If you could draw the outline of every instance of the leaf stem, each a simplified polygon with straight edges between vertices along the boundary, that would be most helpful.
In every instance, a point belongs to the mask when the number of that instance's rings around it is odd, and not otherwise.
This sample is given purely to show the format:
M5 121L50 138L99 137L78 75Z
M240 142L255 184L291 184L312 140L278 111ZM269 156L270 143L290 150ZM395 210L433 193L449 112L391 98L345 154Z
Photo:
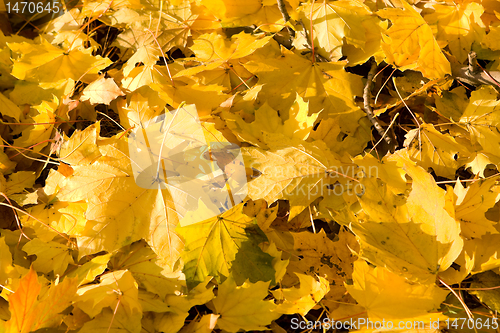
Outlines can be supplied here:
M385 140L387 144L391 145L392 141L390 137L385 135L384 130L377 120L375 118L372 108L370 104L370 100L372 96L371 92L372 86L373 78L377 70L377 66L376 62L373 57L368 61L371 62L371 67L367 77L367 81L365 85L363 93L364 109L367 116L381 137Z

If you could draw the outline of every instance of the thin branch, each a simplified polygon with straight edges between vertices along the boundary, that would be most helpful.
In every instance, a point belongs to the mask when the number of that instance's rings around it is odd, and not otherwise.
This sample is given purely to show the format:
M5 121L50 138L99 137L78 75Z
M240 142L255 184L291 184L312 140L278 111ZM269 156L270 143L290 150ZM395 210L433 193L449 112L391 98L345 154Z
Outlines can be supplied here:
M289 21L290 19L290 17L287 11L286 6L284 2L284 0L277 0L278 7L282 15L285 22L285 23Z
M469 73L473 75L478 73L479 71L477 60L477 56L476 52L472 51L468 54L469 68L468 66Z
M375 128L381 137L383 137L386 143L390 145L392 141L389 136L385 136L384 130L377 120L375 118L370 102L372 96L371 92L373 80L373 78L377 70L377 66L376 62L373 57L369 60L371 63L371 67L367 77L367 81L365 85L363 94L364 108L365 112Z
M469 64L467 67L452 66L452 74L455 79L467 84L474 86L487 85L491 85L500 92L500 71L492 71L488 72L482 68L477 62L477 56L475 52L471 51L468 56Z
M277 4L280 11L283 17L285 25L291 38L295 37L295 32L287 25L286 24L289 20L290 22L290 17L287 11L286 6L284 0L277 0Z

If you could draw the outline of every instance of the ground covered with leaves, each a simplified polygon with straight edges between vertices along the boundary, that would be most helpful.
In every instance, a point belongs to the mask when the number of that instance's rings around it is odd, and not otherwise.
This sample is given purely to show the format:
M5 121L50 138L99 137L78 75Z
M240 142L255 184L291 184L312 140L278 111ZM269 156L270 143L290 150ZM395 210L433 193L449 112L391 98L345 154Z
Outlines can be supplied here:
M440 332L499 332L496 316L500 306L499 210L500 120L500 3L492 0L461 1L377 0L354 1L242 0L112 0L28 3L5 0L0 6L0 136L0 332L153 332L322 331L335 326L338 332L357 331ZM135 166L142 165L129 144L161 115L165 117L181 110L198 113L201 135L223 145L199 153L215 162L224 174L199 183L216 198L215 202L204 201L159 178L160 162L148 188L138 185ZM196 126L187 121L176 124L190 136ZM234 185L245 192L242 202L231 199ZM170 145L178 154L188 151L182 140ZM171 178L186 172L188 163L172 169ZM148 144L148 156L165 157ZM244 161L238 165L232 148L239 150Z

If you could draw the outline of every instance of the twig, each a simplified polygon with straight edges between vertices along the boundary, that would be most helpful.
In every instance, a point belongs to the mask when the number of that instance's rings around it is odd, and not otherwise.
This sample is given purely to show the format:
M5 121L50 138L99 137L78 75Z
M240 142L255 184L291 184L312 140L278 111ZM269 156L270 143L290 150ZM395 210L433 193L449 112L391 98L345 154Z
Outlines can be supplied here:
M384 133L382 138L380 138L377 142L371 149L369 152L370 153L374 150L379 143L383 140L391 128L394 123L396 119L399 115L399 113L397 113L393 119Z
M290 17L287 11L286 6L284 2L284 0L277 0L278 7L282 15L285 22L285 23L289 21L290 19Z
M475 52L471 51L468 56L469 64L467 67L452 66L452 74L455 79L467 84L474 86L487 85L491 85L500 92L500 71L492 71L488 72L480 67L477 61Z
M478 73L479 72L477 60L477 56L476 52L472 51L468 54L469 68L468 66L469 73L473 75Z
M286 6L284 2L284 0L277 0L278 9L279 9L283 17L286 27L291 38L295 37L295 32L287 25L286 24L289 20L290 22L290 17L287 11Z
M371 67L367 77L367 81L365 85L363 94L364 108L365 112L375 128L381 137L383 137L386 143L390 145L392 141L389 136L385 136L384 130L377 120L376 120L371 107L370 102L372 96L371 93L373 78L377 70L377 66L376 62L373 57L369 60L371 63Z

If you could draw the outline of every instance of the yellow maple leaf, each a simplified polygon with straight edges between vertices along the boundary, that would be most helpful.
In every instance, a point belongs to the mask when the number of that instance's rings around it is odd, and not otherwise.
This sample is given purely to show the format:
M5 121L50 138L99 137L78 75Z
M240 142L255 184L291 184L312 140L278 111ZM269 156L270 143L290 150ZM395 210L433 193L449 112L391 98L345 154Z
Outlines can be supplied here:
M33 264L33 268L40 272L47 273L53 271L54 274L61 275L65 272L68 265L73 263L73 260L70 249L64 245L53 241L45 242L37 238L35 238L24 245L23 250L29 255L36 255L37 257Z
M81 287L77 291L78 296L74 299L76 308L78 307L93 318L101 312L104 307L109 307L114 310L118 303L124 308L126 313L130 315L136 312L142 313L142 309L138 300L138 287L131 273L125 270L111 272L100 276L100 283Z
M337 1L335 2L314 3L314 6L307 4L302 5L299 9L299 18L303 21L305 26L309 29L312 20L313 33L315 39L314 46L318 48L321 54L328 59L337 60L343 56L342 48L345 43L362 50L365 48L367 31L364 24L370 25L367 21L377 21L366 5L359 1ZM297 37L294 41L294 45L299 49L303 49L304 40ZM381 40L380 33L377 40Z
M141 330L141 313L136 311L132 313L125 311L123 307L118 307L115 312L114 309L104 308L94 319L84 323L79 331L83 333L103 333L125 331L132 333L139 333Z
M360 216L361 221L352 224L352 229L359 238L361 251L360 256L375 264L412 279L423 281L434 280L436 274L447 269L461 252L463 245L463 240L460 236L460 225L454 218L454 213L451 200L442 189L437 186L432 176L421 168L414 165L402 151L389 159L397 162L412 179L412 190L406 199L406 191L389 186L390 180L386 183L379 178L371 176L361 180L366 191L358 199L367 217ZM412 247L412 251L407 250Z
M184 327L179 333L211 333L215 327L217 320L220 316L218 315L211 314L207 314L202 316L199 320L193 321Z
M225 87L225 92L229 92L233 89L240 85L247 86L251 85L251 82L247 82L247 78L251 78L252 74L243 67L240 59L248 56L261 49L269 43L271 39L270 36L256 36L242 32L234 35L229 39L217 33L205 34L198 37L190 48L195 54L196 58L192 59L199 61L200 65L187 68L177 73L173 78L197 78L200 84L207 85L219 85Z
M45 242L49 242L59 235L65 234L73 236L79 235L84 229L86 220L84 214L88 205L83 202L53 202L48 210L49 205L43 204L37 205L28 209L29 215L23 215L19 218L23 225L33 229L39 239Z
M425 77L433 79L442 78L447 74L451 74L451 69L450 64L442 52L440 47L433 36L432 30L425 20L413 7L405 1L401 1L404 9L396 8L385 9L377 12L380 17L390 19L393 25L387 30L387 35L382 46L386 56L387 62L392 63L397 66L402 70L411 69L421 71Z
M500 27L498 26L491 26L490 29L489 33L485 36L483 40L481 40L481 45L487 48L489 48L493 50L500 50Z
M344 62L328 63L313 63L308 59L282 47L281 51L282 56L275 59L264 58L260 57L256 60L251 61L244 64L245 68L259 77L259 84L265 84L259 94L260 98L267 101L272 108L279 110L286 110L295 100L297 93L308 103L312 114L325 109L325 114L337 114L348 113L353 114L358 108L353 101L353 96L362 96L362 83L359 78L344 71ZM289 118L285 111L283 115L284 119Z
M135 51L128 59L122 70L125 76L128 76L131 70L139 63L147 66L151 66L157 63L161 57L173 48L177 47L185 53L185 48L191 34L192 25L199 16L193 13L190 3L183 3L176 5L170 3L161 7L161 17L148 18L148 14L153 9L149 8L142 10L133 10L130 8L123 8L113 14L114 18L121 23L127 23L127 28L117 36L116 43L123 52L131 49ZM160 10L159 4L151 7L158 11Z
M464 245L465 261L461 266L462 266L471 273L474 274L480 273L500 267L500 259L498 251L498 243L500 240L500 234L487 234L478 239L466 240Z
M64 141L59 152L61 161L71 165L86 164L92 163L95 160L101 156L98 148L96 144L100 130L100 122L96 122L86 128L82 131L75 131L70 138Z
M61 312L71 305L74 299L77 288L77 283L76 279L65 278L62 283L56 284L50 287L45 295L41 295L42 286L38 280L37 274L32 267L29 272L22 278L17 289L9 297L9 307L11 314L11 319L6 322L6 333L18 333L31 332L41 328L52 327L58 327L62 321L62 317Z
M99 70L103 69L111 64L111 60L97 56L91 56L91 49L76 50L72 50L67 53L64 49L55 46L42 39L41 44L17 43L9 43L9 48L14 52L21 54L14 62L12 71L12 75L21 80L37 82L45 87L54 87L69 79L77 80L81 80L84 75L97 74Z
M13 102L0 92L0 104L1 114L4 116L8 116L13 118L17 121L19 121L19 119L22 113L19 107Z
M269 282L263 282L261 281L254 283L245 282L242 286L237 286L231 275L219 286L218 295L212 302L212 307L215 314L220 315L217 321L217 327L228 332L236 332L242 329L246 331L255 330L261 331L267 329L266 325L270 324L272 320L279 318L282 314L275 312L276 306L271 300L265 301L268 291Z
M123 96L124 94L116 84L112 78L106 78L102 77L95 81L94 81L85 88L81 97L80 96L80 100L84 101L89 100L93 104L104 104L109 105L111 101L115 99L119 96Z
M220 19L225 26L246 26L254 24L261 27L264 31L271 31L275 32L282 29L282 16L275 2L267 0L252 0L248 1L242 0L216 0L214 1L204 2L203 4L211 14ZM276 26L272 25L276 22Z
M44 147L48 145L48 141L51 137L54 125L53 124L56 118L55 112L59 104L58 100L55 96L53 102L43 101L41 104L33 107L38 112L30 118L33 124L23 131L21 137L14 140L14 146L21 147L28 147L33 146L30 150L37 152L41 151Z
M186 240L186 245L182 254L184 265L183 271L186 277L189 288L205 280L207 276L214 276L219 282L232 271L234 278L237 282L243 277L243 281L248 278L252 281L270 281L275 273L271 264L271 256L263 252L258 245L267 239L259 229L252 218L242 213L243 204L239 204L215 217L211 211L209 216L214 216L201 222L186 225L180 224L175 230ZM201 209L207 209L201 205Z
M289 119L283 121L276 110L272 108L266 103L261 107L255 111L255 119L252 123L248 123L242 119L239 115L225 111L223 114L227 125L240 140L247 142L264 149L284 139L293 139L306 140L313 129L314 122L317 120L318 114L308 116L309 110L308 104L301 97L297 95L296 100L289 111ZM277 136L285 136L280 140Z
M339 232L338 236L339 240L335 242L329 239L323 229L319 233L313 234L306 232L292 233L294 240L294 246L289 251L302 258L298 261L292 257L287 268L287 274L283 280L282 285L294 285L297 281L296 274L309 274L313 273L316 277L321 277L329 281L330 285L328 289L325 298L334 302L342 298L345 293L343 282L350 278L352 274L352 263L356 260L356 256L350 250L358 250L358 245L354 236L349 232L345 230Z
M106 254L100 255L94 258L82 265L68 273L66 277L73 278L77 278L78 282L78 286L80 286L94 281L97 276L102 274L107 268L107 264L112 254Z
M329 191L328 186L337 182L344 184L349 180L342 173L343 167L339 157L331 153L322 141L316 141L312 143L297 141L285 140L271 150L262 150L258 148L243 148L244 155L249 159L248 164L262 173L261 175L249 183L248 194L254 200L263 198L270 204L279 199L287 199L290 203L290 219L294 217L301 212L312 202L319 197L324 195Z
M479 143L485 152L493 155L498 156L498 147L500 144L500 139L497 128L500 126L500 102L497 98L497 91L491 86L484 86L472 93L467 107L460 118L459 123L469 131L472 143Z
M432 281L427 284L419 284L410 282L401 276L381 267L371 267L363 260L354 261L353 285L346 285L347 290L355 298L358 303L366 308L370 320L390 320L398 318L409 318L418 316L422 316L433 310L437 310L440 304L446 297L449 291L441 289ZM396 307L399 311L393 311Z
M146 66L142 65L144 66L133 67L130 72L127 76L123 78L121 82L122 88L126 89L132 92L144 86L147 86L153 84L165 84L169 83L169 75L168 71L165 66L153 65ZM170 64L169 68L172 72L172 67L176 68Z
M123 135L119 134L114 138L108 138L99 145L99 151L102 155L89 164L79 157L73 160L80 164L70 165L75 172L62 178L60 173L52 173L46 183L54 189L59 200L70 202L87 202L87 208L85 214L86 222L84 230L75 230L78 242L80 256L105 250L112 251L142 238L152 242L152 244L166 262L173 266L184 244L174 230L178 220L178 213L185 205L179 202L187 198L174 200L167 189L162 190L146 189L139 187L135 180L128 151L128 145L126 141L119 138ZM84 135L78 137L86 140L82 147L83 153L88 149L92 150L92 145L97 145L98 126L91 129ZM69 232L58 228L65 226L60 224L56 227L62 232ZM180 206L175 206L176 201ZM92 151L92 156L96 156ZM71 143L68 148L72 147Z
M484 8L480 3L463 1L455 4L450 3L444 4L432 4L436 12L425 16L425 20L431 25L437 25L437 29L436 40L442 43L439 45L443 48L448 44L451 54L455 56L461 64L465 61L474 41L482 41L484 37L484 25L481 16L484 12Z
M304 316L315 306L317 305L330 290L329 282L325 278L319 277L317 279L312 276L298 273L296 273L300 281L300 288L290 288L280 289L273 291L273 295L279 300L284 302L278 305L275 311L279 313L288 314L293 314L298 313Z
M470 154L465 147L457 142L451 135L442 133L435 129L433 125L424 123L417 128L409 131L405 136L406 138L404 145L408 149L408 154L412 160L416 162L425 169L432 168L437 175L447 178L454 178L456 170L465 163L464 159Z
M455 186L454 192L457 197L455 212L456 219L460 221L461 225L461 233L466 239L479 238L487 233L494 234L499 233L495 227L495 222L488 219L485 216L486 211L493 207L499 199L499 195L497 191L491 188L499 178L494 177L486 180L469 183L468 187L464 188L458 179Z
M144 86L129 94L127 100L118 101L117 106L120 117L120 122L125 128L129 128L134 125L144 127L149 123L149 121L160 115L164 109L166 102L160 98L157 92L146 86Z
M185 84L179 83L175 86L168 84L150 84L149 86L153 89L158 92L160 96L165 102L174 107L178 107L184 103L194 104L198 106L199 117L208 116L228 97L223 92L224 88L222 86L214 85L208 85L206 86L191 82L190 84Z

